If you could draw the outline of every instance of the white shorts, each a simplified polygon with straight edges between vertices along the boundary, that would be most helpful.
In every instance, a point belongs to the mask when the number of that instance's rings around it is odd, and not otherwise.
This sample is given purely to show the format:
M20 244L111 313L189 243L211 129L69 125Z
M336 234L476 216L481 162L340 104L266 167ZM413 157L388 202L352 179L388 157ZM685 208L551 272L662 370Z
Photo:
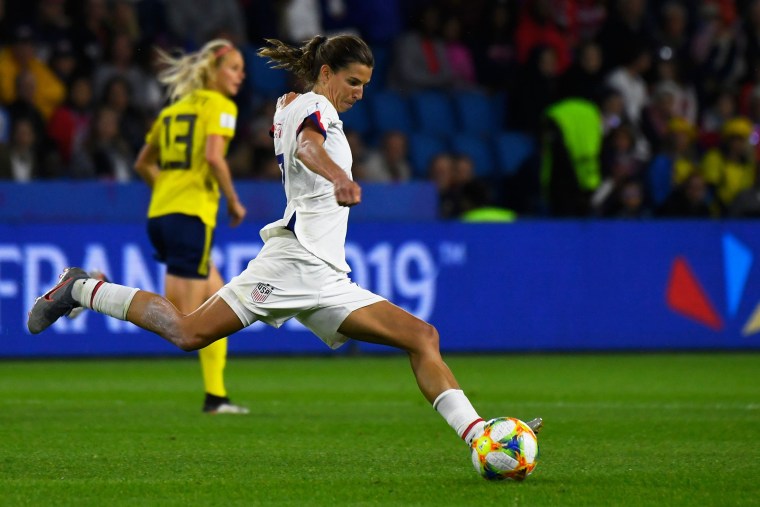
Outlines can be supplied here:
M289 319L294 317L313 332L330 347L336 349L349 339L338 332L338 328L352 311L386 299L354 284L346 273L340 272L305 249L291 232L283 230L283 235L269 238L256 258L250 261L246 269L222 288L218 294L233 310L246 327L258 320L277 328Z

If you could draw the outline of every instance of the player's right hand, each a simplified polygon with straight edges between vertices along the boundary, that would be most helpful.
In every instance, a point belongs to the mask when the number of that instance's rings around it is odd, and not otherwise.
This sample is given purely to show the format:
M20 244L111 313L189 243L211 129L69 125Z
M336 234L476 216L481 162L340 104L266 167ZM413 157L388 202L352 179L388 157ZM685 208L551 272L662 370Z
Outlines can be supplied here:
M361 203L361 187L355 182L347 178L334 183L334 192L338 205L349 207Z

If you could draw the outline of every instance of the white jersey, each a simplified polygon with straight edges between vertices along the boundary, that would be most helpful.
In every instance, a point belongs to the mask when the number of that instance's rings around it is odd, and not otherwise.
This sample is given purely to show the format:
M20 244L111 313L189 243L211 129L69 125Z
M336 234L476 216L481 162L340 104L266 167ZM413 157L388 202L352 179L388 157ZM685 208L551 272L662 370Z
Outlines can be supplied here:
M282 174L287 203L283 218L267 225L259 232L264 243L271 237L276 236L281 228L291 229L305 249L340 271L349 273L350 269L345 259L345 244L349 207L339 206L335 198L333 183L312 171L296 158L296 138L308 117L322 132L325 137L324 147L331 159L351 178L352 155L337 111L327 98L312 91L299 96L288 105L275 113L271 134L274 139L274 149Z

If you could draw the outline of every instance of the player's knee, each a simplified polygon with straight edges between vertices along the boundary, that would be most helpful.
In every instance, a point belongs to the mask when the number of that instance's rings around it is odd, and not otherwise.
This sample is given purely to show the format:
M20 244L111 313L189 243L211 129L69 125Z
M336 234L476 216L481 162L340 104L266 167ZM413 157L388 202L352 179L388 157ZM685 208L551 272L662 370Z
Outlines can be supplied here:
M180 330L169 340L182 350L186 352L194 351L203 348L207 345L206 340L200 334L187 330Z
M435 326L426 322L421 322L418 327L419 327L417 334L421 349L439 351L439 334Z

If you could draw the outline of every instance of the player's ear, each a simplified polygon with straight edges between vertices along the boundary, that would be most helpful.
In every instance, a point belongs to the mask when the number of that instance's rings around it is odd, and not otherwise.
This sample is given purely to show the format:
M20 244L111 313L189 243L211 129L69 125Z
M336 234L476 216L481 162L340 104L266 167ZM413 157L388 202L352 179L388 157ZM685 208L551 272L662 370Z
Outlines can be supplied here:
M320 69L319 75L321 80L325 83L329 80L332 75L332 70L329 65L325 64L323 64Z

